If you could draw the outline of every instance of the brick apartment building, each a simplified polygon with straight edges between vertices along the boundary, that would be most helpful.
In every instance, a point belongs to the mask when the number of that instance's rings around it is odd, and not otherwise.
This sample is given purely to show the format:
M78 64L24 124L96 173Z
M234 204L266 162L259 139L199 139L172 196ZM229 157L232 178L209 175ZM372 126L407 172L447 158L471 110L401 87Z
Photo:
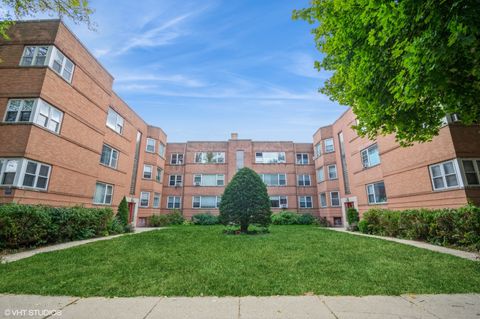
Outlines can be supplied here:
M129 203L131 221L140 226L146 225L149 215L180 209L187 218L200 212L218 213L217 207L225 186L240 167L250 167L260 174L267 186L274 212L284 209L325 217L334 225L344 225L346 208L353 206L362 212L372 207L399 209L418 207L457 207L469 202L480 203L480 125L465 127L450 117L434 141L407 148L400 148L392 136L380 137L375 141L358 137L351 127L356 118L349 109L332 125L320 128L313 136L313 143L265 142L240 139L234 133L228 141L195 141L183 143L167 143L167 135L159 128L148 124L112 91L113 78L60 20L42 20L16 23L10 30L10 40L0 40L0 195L0 202L37 203L55 205L116 206L125 195Z

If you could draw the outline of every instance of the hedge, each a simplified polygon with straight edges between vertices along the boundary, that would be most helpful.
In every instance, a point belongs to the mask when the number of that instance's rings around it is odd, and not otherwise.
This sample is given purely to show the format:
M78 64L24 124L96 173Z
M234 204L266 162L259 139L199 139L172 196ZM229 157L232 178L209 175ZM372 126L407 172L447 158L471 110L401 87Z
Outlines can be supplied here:
M301 214L301 215L294 212L286 211L285 211L275 214L272 215L272 224L277 225L299 225L297 224L304 225L309 225L318 223L317 219L313 216L312 215L307 213Z
M435 210L421 209L413 209L401 211L395 211L384 209L371 209L364 213L363 217L358 226L361 232L370 234L403 238L408 239L426 241L437 245L462 247L471 250L480 250L480 208L472 205L468 205L457 209L439 209Z
M78 240L107 235L111 233L121 232L121 230L113 217L113 211L109 208L62 207L58 208L48 206L32 205L9 204L5 205L0 205L0 249L13 249L31 247L47 244Z

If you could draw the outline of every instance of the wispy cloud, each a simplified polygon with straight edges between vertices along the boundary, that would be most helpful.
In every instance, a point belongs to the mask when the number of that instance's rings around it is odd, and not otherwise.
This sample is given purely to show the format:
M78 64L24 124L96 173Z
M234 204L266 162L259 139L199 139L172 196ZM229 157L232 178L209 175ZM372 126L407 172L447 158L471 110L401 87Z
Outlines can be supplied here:
M168 74L160 75L152 74L148 73L138 74L133 74L125 75L121 75L116 78L116 83L118 83L120 88L124 88L128 85L138 83L147 82L152 83L148 86L144 86L147 88L155 88L159 85L154 83L160 82L169 83L184 87L198 88L203 87L207 85L206 83L200 80L196 79L180 74L166 75Z

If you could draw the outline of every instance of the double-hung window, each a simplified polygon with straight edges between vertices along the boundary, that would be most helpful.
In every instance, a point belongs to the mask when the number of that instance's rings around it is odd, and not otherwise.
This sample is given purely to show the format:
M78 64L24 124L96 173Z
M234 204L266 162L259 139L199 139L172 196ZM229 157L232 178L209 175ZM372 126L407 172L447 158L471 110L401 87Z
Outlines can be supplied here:
M264 183L268 186L285 186L287 182L286 181L286 174L262 174L260 175Z
M299 199L299 207L302 208L313 208L312 197L310 196L300 196Z
M7 110L5 117L5 122L33 122L34 106L37 100L33 99L10 99L8 103Z
M113 185L108 184L100 182L97 182L93 201L95 205L96 204L110 205L112 203L113 191Z
M163 169L159 167L157 167L156 174L156 182L162 183L160 182L162 182L163 174Z
M192 207L195 208L217 208L219 207L221 198L218 196L193 196L192 203Z
M331 165L329 165L327 166L328 172L328 176L329 180L337 179L337 168L335 164Z
M286 159L285 152L256 152L255 155L255 163L271 164L278 163L286 163Z
M119 156L119 152L115 149L111 147L108 145L104 144L102 148L101 159L100 157L100 162L105 165L112 168L117 168L117 165Z
M147 207L149 206L150 196L150 192L141 192L140 195L140 207Z
M368 202L370 204L377 204L386 203L387 201L387 197L384 182L382 181L380 182L374 183L366 185L367 190Z
M362 164L364 168L368 168L379 164L380 160L378 148L377 144L374 144L365 149L360 152L361 156Z
M182 184L183 176L181 175L170 175L169 178L169 186L181 186Z
M152 138L147 138L146 141L146 152L153 153L155 153L155 150L156 140Z
M46 66L48 63L48 59L47 59L51 52L53 46L25 46L23 54L20 62L20 66Z
M297 185L300 186L311 186L311 182L310 175L307 174L297 175Z
M161 194L155 192L154 194L152 207L155 208L159 208L160 206Z
M270 201L272 209L273 208L288 208L288 200L287 196L270 196Z
M468 186L479 186L480 184L480 159L464 159L460 162L462 162L463 169L465 177L465 184Z
M143 174L143 178L146 179L152 179L153 170L153 166L151 165L144 164Z
M209 164L214 163L214 164L219 163L225 163L225 153L223 152L198 152L196 153L195 154L195 163L205 164Z
M323 182L325 179L324 171L324 167L323 166L318 169L317 170L317 183Z
M327 207L327 198L326 193L321 193L320 196L320 205L322 208Z
M322 154L322 145L320 141L319 143L317 143L314 147L314 153L315 157L320 157Z
M181 165L183 164L184 154L177 153L173 153L172 155L171 153L171 157L170 164L173 165Z
M71 82L74 68L74 64L67 58L66 58L64 54L57 49L55 48L52 55L53 57L51 64L52 69L69 83Z
M179 196L168 196L167 201L167 209L180 209L181 207L181 197Z
M195 173L193 183L194 181L194 186L224 186L225 182L225 175L223 174L196 174Z
M460 186L457 164L456 160L451 160L445 162L429 166L430 173L433 189L434 190L442 190L447 189L456 188Z
M109 108L108 112L106 125L113 130L119 134L123 134L124 122L124 120L122 116L121 116L115 111L111 108Z
M339 192L335 191L336 192L330 192L330 202L332 207L336 207L340 206L340 196Z
M46 190L50 176L51 166L49 165L25 159L0 159L0 185L32 188L42 190Z
M308 153L297 153L296 156L296 164L299 165L305 165L309 164L309 160Z
M74 70L74 66L73 62L69 59L59 50L54 46L48 46L42 45L40 46L26 46L23 53L22 57L20 61L20 66L27 67L35 66L36 67L45 66L49 66L51 69L68 82L71 83Z
M329 153L334 152L334 142L333 138L328 138L330 139L326 139L323 141L324 145L325 153Z
M160 142L159 145L159 153L158 151L159 156L164 157L165 155L165 144L164 144Z
M37 98L38 99L10 99L8 103L4 121L8 123L16 123L27 122L34 123L56 133L59 132L63 116L63 113L56 108L41 99Z

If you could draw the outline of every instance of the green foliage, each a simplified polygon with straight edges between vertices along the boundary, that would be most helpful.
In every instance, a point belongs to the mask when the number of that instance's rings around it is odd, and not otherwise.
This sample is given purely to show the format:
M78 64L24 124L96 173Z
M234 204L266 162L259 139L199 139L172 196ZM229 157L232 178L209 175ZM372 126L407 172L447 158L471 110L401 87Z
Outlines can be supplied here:
M9 27L14 24L14 20L19 20L35 16L39 14L43 14L54 15L62 18L65 17L70 19L75 23L85 23L92 31L95 27L95 25L90 19L91 14L94 12L89 6L89 0L1 0L0 2L2 9L11 9L14 15L12 15L6 10L0 13L0 37L4 39L9 39L8 32Z
M318 220L311 214L307 213L303 213L303 214L299 216L297 222L301 225L307 225L318 224Z
M271 218L270 201L266 186L263 182L258 174L249 168L241 168L235 175L231 181L226 187L220 203L220 222L225 225L231 224L240 226L242 232L247 232L249 224L257 224L266 227L271 223Z
M108 225L107 229L109 234L119 234L125 232L126 228L118 219L119 218L113 218L108 224Z
M129 217L129 210L127 201L125 197L123 197L118 207L117 214L117 218L119 221L123 226L127 226Z
M472 205L468 205L457 209L447 209L429 210L425 209L398 211L394 211L383 209L372 209L366 212L359 224L360 231L364 233L418 240L423 240L434 244L446 246L457 246L472 250L480 250L480 208Z
M360 123L356 128L359 135L373 138L379 134L395 133L398 141L404 146L416 141L428 141L438 133L442 118L448 113L457 113L465 124L470 124L480 119L480 105L477 100L480 93L480 29L478 21L480 6L476 0L433 1L403 0L372 1L366 0L311 0L311 7L293 12L293 19L303 19L311 23L319 22L313 31L316 45L324 58L314 66L320 71L324 69L333 73L320 91L341 104L351 106Z
M239 226L230 225L226 225L223 231L224 234L234 235L249 234L253 235L258 234L265 234L270 233L269 227L265 227L253 225L249 225L247 233L242 233Z
M108 235L110 230L118 228L113 223L113 213L111 209L107 208L63 207L58 208L46 206L34 205L9 204L0 206L0 249L12 249L30 247L53 243L85 239L93 237Z
M169 217L165 214L155 214L151 216L150 215L148 223L150 227L164 227L169 225Z
M350 225L354 225L358 223L359 219L359 215L358 211L354 208L348 208L347 211L347 220Z
M181 225L183 224L185 220L181 211L177 209L174 209L173 211L167 214L169 222L169 225Z
M212 225L219 224L219 217L211 214L212 213L201 213L192 216L192 220L193 224L198 225Z
M277 225L289 225L298 224L299 215L296 213L288 211L282 211L282 212L275 214L273 214L271 218L272 220L272 224Z
M323 227L331 227L331 223L328 221L326 217L320 217L318 220L318 226Z

